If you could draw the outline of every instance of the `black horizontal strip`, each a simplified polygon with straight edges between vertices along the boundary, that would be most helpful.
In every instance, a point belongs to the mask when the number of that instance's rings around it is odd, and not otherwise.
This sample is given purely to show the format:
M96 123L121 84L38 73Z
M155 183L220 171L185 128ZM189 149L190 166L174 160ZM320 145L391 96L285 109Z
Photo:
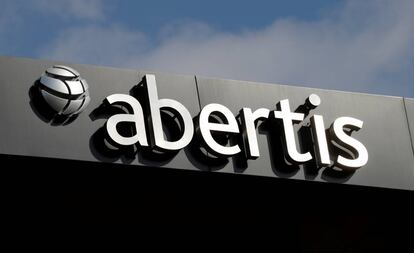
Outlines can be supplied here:
M74 113L79 113L77 112L81 109L85 102L86 98L85 97L82 99L82 103L81 104Z
M76 73L75 73L71 70L63 67L57 66L53 66L53 68L61 69L69 72L73 74L74 76L78 77L80 76Z
M67 80L73 81L78 80L79 77L78 76L72 77L67 77L53 74L46 71L46 75L52 78L53 78L66 81Z
M40 87L39 88L46 91L47 92L51 94L60 98L62 98L72 100L76 100L81 98L85 96L85 93L84 93L77 95L67 94L59 92L50 88L46 86L40 82L38 82Z

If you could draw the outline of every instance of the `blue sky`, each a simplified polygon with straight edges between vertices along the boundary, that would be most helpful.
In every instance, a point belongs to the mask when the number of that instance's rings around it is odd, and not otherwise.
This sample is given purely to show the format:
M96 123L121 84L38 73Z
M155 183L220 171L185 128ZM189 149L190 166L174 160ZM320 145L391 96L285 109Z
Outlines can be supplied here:
M402 96L414 97L414 1L408 0L337 0L243 1L189 0L173 1L47 0L0 0L2 4L0 11L0 55L59 60L70 62L142 69L182 74L198 74L212 77L286 84Z

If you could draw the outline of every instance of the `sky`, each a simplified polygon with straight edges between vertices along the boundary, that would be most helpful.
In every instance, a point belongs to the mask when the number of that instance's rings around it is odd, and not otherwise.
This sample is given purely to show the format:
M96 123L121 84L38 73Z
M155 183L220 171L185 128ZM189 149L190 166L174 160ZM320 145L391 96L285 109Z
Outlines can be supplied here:
M268 0L243 1L237 0L185 0L167 1L153 0L149 1L105 0L0 0L0 55L56 60L72 63L80 63L181 74L200 75L217 78L244 80L389 95L414 97L414 1L410 0Z

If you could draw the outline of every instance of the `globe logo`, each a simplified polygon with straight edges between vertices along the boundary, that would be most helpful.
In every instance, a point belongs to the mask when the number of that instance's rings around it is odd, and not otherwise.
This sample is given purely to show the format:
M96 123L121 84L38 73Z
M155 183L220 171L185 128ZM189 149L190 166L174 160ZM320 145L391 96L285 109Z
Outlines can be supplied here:
M48 106L55 112L55 115L70 117L80 113L86 108L90 101L87 82L81 78L79 73L72 68L60 65L55 65L47 69L40 79L38 83L39 92Z

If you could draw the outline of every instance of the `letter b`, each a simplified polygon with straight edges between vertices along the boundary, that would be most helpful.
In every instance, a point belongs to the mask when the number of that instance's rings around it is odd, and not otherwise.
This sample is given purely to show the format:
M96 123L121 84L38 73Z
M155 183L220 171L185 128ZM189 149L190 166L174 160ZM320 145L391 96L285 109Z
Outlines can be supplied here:
M182 104L175 100L169 99L159 99L157 89L155 75L145 75L144 79L147 91L149 104L149 111L148 124L150 129L151 141L152 146L164 151L181 149L188 145L192 140L194 129L192 118L188 110ZM164 134L161 117L161 109L174 113L178 113L181 118L182 135L177 141L169 141L164 138Z

